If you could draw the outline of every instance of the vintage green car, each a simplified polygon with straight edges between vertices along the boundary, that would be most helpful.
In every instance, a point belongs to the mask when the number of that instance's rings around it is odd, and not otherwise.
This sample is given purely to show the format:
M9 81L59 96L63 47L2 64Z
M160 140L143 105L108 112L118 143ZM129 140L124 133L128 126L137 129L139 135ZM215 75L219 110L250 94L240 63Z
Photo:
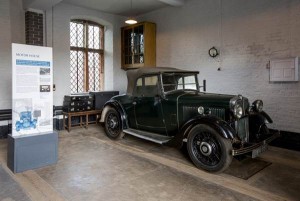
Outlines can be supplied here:
M172 145L180 147L185 143L190 157L193 162L197 167L210 172L222 172L230 165L233 156L245 154L252 154L252 158L258 156L261 152L265 151L269 142L278 137L279 133L275 132L271 133L265 124L272 123L272 119L263 111L263 101L257 100L250 105L248 99L240 95L229 95L215 94L200 92L197 76L199 72L195 71L189 71L172 68L156 68L144 68L127 71L128 85L126 94L114 97L104 105L102 116L100 121L104 122L106 135L112 139L120 139L125 134L131 135L158 143Z

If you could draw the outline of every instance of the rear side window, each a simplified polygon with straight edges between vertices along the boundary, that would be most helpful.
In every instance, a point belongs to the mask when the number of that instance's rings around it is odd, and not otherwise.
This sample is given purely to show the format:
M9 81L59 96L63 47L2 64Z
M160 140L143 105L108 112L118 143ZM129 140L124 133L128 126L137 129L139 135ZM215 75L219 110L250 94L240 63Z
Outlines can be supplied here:
M142 96L143 94L143 78L139 78L137 81L137 82L135 90L135 95L138 96Z
M140 97L153 97L160 94L159 91L159 87L158 76L154 75L156 76L148 76L139 78L136 83L135 91L134 95Z

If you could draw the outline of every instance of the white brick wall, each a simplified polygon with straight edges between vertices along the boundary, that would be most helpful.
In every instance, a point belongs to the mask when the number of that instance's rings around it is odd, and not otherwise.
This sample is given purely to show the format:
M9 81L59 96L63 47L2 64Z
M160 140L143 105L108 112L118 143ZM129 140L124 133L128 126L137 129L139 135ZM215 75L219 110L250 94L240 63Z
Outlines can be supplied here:
M294 83L269 83L269 69L266 69L266 65L271 58L276 58L296 56L300 56L300 0L223 0L222 19L220 9L220 0L188 0L183 7L175 8L166 8L155 11L141 17L140 20L147 20L157 23L157 66L168 66L200 71L199 80L207 79L207 91L219 93L241 94L249 98L249 100L262 99L265 104L265 111L270 114L274 121L272 128L295 132L300 132L300 82ZM213 59L208 56L208 49L215 45L221 52L221 57ZM217 67L221 67L221 71L217 71Z

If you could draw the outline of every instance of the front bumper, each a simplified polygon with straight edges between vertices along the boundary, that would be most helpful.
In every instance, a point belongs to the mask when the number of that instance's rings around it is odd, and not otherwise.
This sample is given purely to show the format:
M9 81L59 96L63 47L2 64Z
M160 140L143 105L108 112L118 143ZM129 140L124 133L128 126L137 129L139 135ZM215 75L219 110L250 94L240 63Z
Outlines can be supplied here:
M237 149L233 149L232 151L232 155L235 156L245 154L250 152L260 147L264 146L269 143L275 139L280 136L280 131L275 131L277 132L274 132L272 136L258 143L252 145Z

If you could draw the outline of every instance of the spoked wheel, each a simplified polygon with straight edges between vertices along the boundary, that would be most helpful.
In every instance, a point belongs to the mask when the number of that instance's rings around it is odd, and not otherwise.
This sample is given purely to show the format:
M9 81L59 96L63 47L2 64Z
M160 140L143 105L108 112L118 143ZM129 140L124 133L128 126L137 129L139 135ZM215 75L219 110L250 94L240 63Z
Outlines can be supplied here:
M119 139L123 137L124 135L122 131L122 126L120 116L118 112L115 109L111 108L107 113L105 117L105 131L107 136L112 139Z
M230 140L224 138L219 135L215 130L210 127L206 125L201 124L194 127L190 132L188 137L187 146L188 152L190 157L193 162L198 168L203 169L209 172L221 172L225 170L230 164L232 160L232 156L230 152L232 149L232 145Z

